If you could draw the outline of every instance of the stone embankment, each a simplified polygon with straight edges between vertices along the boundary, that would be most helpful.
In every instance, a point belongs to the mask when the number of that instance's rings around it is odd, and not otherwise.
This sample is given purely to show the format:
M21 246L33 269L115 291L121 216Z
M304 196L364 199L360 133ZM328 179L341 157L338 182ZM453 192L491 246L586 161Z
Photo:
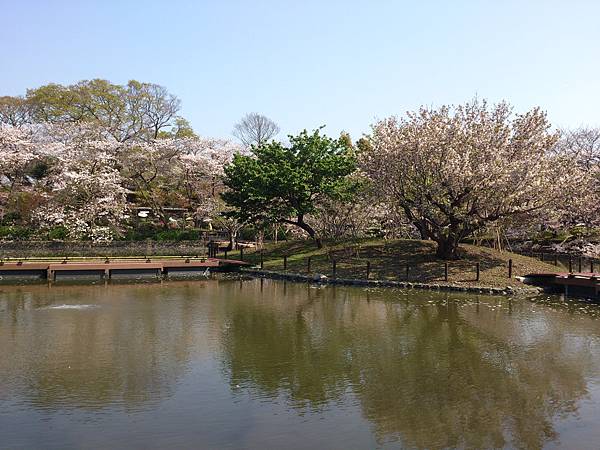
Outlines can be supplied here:
M512 296L517 295L535 295L544 291L540 288L532 286L514 287L467 286L451 283L429 283L411 282L388 280L381 280L328 277L317 273L309 275L298 273L264 270L253 268L244 268L240 271L245 274L253 276L302 282L341 285L376 287L389 287L411 289L422 289L444 291L464 292L480 294Z

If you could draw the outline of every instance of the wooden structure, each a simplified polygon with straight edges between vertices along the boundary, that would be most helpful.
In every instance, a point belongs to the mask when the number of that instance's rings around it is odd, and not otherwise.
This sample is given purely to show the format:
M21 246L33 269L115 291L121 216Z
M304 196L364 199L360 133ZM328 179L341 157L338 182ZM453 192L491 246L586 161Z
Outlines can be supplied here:
M59 275L72 276L91 276L109 279L116 275L125 276L152 275L158 277L169 276L169 274L194 273L203 273L207 270L230 271L249 264L242 261L226 259L208 258L189 258L161 258L151 259L147 258L105 259L84 259L72 260L66 259L60 262L55 260L18 261L0 261L0 279L25 277L44 278L54 282Z
M600 273L594 272L583 273L581 272L570 272L566 273L537 273L529 274L524 277L524 282L557 291L563 292L567 295L584 296L600 300Z

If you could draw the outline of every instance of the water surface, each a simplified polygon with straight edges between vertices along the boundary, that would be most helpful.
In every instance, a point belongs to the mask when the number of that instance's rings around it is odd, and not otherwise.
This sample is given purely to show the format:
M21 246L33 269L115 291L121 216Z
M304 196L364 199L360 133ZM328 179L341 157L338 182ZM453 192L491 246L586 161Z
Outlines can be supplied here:
M344 287L321 287L265 280L225 280L144 284L0 286L0 448L205 448L209 449L422 448L558 448L597 449L600 441L600 313L595 306L552 299L518 300L497 297Z

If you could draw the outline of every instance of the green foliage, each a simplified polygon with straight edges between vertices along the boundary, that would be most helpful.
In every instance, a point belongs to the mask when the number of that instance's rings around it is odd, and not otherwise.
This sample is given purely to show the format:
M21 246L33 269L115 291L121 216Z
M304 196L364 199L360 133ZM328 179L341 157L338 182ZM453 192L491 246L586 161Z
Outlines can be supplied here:
M160 232L156 234L155 239L158 241L175 241L194 240L198 240L201 238L201 234L199 230L191 229L185 229L181 230L177 229L170 230L165 230Z
M125 240L139 241L149 239L154 239L155 235L163 229L160 228L150 222L142 222L133 228L127 231L124 237Z
M577 239L582 239L594 241L594 235L598 233L598 230L579 225L567 228L543 230L533 234L531 238L534 242L542 244L547 243L560 243L570 241Z
M28 171L28 174L37 180L39 180L47 176L50 170L50 166L48 162L42 160L34 161Z
M202 237L202 230L198 229L170 229L166 230L162 227L158 227L150 223L142 223L137 227L128 231L123 238L126 240L138 241L142 240L171 241L200 240Z
M0 226L0 240L24 240L29 238L33 234L33 230L27 227L13 226Z
M94 123L121 142L135 137L156 138L162 129L170 127L180 106L180 101L163 87L152 83L143 83L133 80L124 85L118 85L102 79L82 80L74 85L65 86L52 83L27 91L26 101L32 112L33 122L70 123ZM190 128L183 118L175 127L181 129L182 134L189 133ZM4 121L7 114L0 114L0 119ZM0 105L8 103L4 101Z
M225 185L230 189L221 196L233 208L235 217L242 221L274 223L297 217L301 223L304 216L314 211L320 199L327 197L350 200L357 186L349 177L356 169L357 161L353 150L344 136L337 140L321 135L317 129L311 135L305 130L297 136L289 136L291 146L287 147L276 141L251 148L252 156L236 154L232 163L225 167Z
M68 235L68 231L66 227L62 226L58 226L53 228L48 231L48 239L51 240L64 240L66 239Z
M255 227L251 226L247 226L239 230L238 237L238 239L246 241L250 241L255 240L258 233L259 232Z
M186 138L193 138L197 137L197 136L188 120L182 117L175 117L175 123L169 132L164 130L158 133L157 137L162 139L169 138L175 138L179 139Z
M3 217L0 221L0 225L12 225L12 224L21 220L21 216L18 212L14 211L10 211L6 213L5 213Z
M356 146L360 152L367 152L371 150L372 150L372 145L370 141L367 137L362 137L356 142Z

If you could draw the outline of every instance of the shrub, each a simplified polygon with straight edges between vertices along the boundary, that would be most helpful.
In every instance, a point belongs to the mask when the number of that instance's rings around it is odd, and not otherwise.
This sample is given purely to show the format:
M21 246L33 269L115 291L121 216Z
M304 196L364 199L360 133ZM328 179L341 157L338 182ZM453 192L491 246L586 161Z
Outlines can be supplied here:
M242 240L247 241L255 240L258 233L258 230L252 226L246 226L239 231L238 235L238 239ZM285 237L285 231L281 228L278 233L278 238L284 241Z
M172 230L165 230L160 232L155 235L155 239L158 241L173 241L192 240L196 240L200 239L200 231L195 229L187 230L174 229Z
M10 211L5 214L3 218L0 222L0 225L10 225L17 221L21 220L21 216L18 212Z
M197 240L201 239L201 231L197 229L186 229L184 230L180 230L180 232L179 236L177 240Z
M0 239L7 240L23 240L27 239L32 235L33 231L32 229L26 227L14 226L0 226Z
M162 229L149 222L142 222L133 228L128 230L124 237L125 240L139 241L149 239L155 239L156 234L162 230Z
M64 240L67 238L68 232L67 228L63 226L60 226L53 228L48 231L48 239L51 240Z

